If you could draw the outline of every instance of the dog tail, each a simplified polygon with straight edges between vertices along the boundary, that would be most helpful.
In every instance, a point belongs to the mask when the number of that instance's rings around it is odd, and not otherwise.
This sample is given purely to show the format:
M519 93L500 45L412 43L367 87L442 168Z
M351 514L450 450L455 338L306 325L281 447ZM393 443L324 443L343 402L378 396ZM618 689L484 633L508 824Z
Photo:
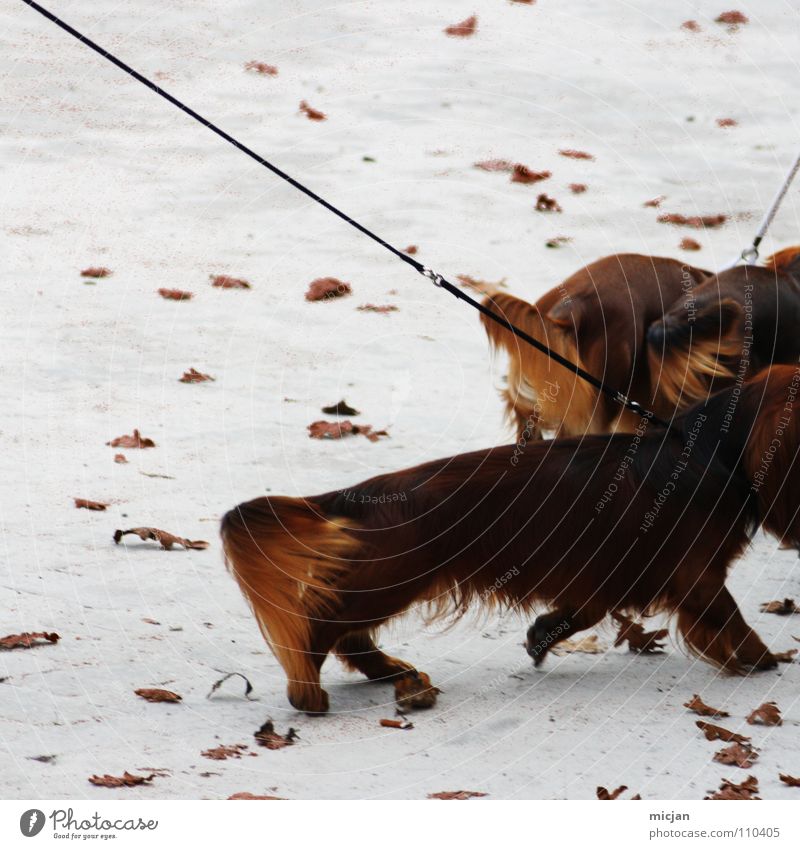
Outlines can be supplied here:
M653 397L661 402L657 406L662 415L671 415L676 410L682 410L707 396L713 379L733 380L734 372L728 363L742 352L742 340L737 326L742 313L740 306L733 300L725 299L699 312L692 322L669 320L655 321L647 330L647 352Z
M291 681L307 682L311 629L314 622L325 619L334 611L337 601L336 578L347 566L349 557L355 554L361 545L350 532L355 525L350 520L329 518L312 502L302 499L276 496L259 498L242 504L229 511L222 519L221 530L226 564L251 607L263 635Z

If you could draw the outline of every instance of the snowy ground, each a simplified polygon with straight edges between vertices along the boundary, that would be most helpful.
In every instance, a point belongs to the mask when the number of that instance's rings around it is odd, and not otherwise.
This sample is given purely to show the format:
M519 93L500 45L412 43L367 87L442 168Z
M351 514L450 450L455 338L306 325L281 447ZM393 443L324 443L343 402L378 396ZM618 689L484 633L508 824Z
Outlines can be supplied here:
M635 657L621 650L551 659L544 673L534 673L520 644L527 623L511 617L465 622L441 635L408 618L384 633L384 646L424 668L444 691L436 710L414 717L414 731L383 729L377 720L392 716L391 688L368 685L330 661L323 674L335 713L319 720L296 714L285 702L283 677L222 563L216 520L231 505L262 493L311 494L446 454L509 441L477 316L49 24L19 1L0 0L3 196L0 244L3 313L2 612L0 634L45 630L61 634L58 645L0 653L0 794L8 797L223 798L239 790L299 798L421 797L440 790L477 789L495 798L593 798L596 786L626 784L645 798L700 798L725 778L747 773L710 760L721 744L705 742L682 703L696 693L733 714L727 725L752 735L762 754L754 769L765 798L797 797L777 773L800 774L799 667L745 679L725 679L672 644L662 656ZM622 249L679 256L714 269L741 250L796 150L798 134L797 9L787 0L734 0L751 22L733 32L713 21L725 2L542 0L532 5L501 0L322 3L318 0L175 0L49 0L54 10L397 245L419 244L419 258L446 274L506 280L510 290L532 299L587 261ZM775 650L791 649L798 621L759 613L759 602L800 594L796 556L759 538L730 584L747 617ZM312 442L305 427L342 396L362 411L361 420L391 430L387 441ZM300 731L296 747L231 761L207 761L199 752L220 744L247 743L266 716ZM112 544L115 528L150 525L211 543L209 550L161 552L153 543ZM643 201L666 194L661 212L733 215L726 227L706 233L667 227ZM525 187L471 165L497 156L554 172L548 182ZM148 786L125 791L94 788L86 777L151 767L170 770ZM351 282L354 295L336 302L309 305L302 296L310 280L329 274ZM116 465L107 441L136 427L158 444ZM798 242L796 189L771 232L768 249ZM746 726L743 716L770 698L785 712L783 727ZM207 700L218 669L248 675L258 701L245 701L235 681ZM132 690L162 685L184 696L178 706L145 703ZM475 37L450 39L441 30L475 13L480 21ZM211 289L210 273L247 277L251 291ZM541 190L559 199L563 214L536 213L532 204ZM190 365L217 378L215 383L184 385L176 380ZM87 286L78 273L88 265L110 267L114 275ZM72 496L112 502L106 513L74 509ZM276 78L243 70L250 59L279 66ZM158 287L189 289L192 301L163 301ZM317 124L297 114L302 99L329 116ZM399 306L389 316L356 311L366 302ZM685 234L700 239L701 253L683 254L677 245ZM561 147L591 151L595 162L561 158ZM556 234L573 238L558 251L543 247ZM701 32L680 29L686 19L697 19Z

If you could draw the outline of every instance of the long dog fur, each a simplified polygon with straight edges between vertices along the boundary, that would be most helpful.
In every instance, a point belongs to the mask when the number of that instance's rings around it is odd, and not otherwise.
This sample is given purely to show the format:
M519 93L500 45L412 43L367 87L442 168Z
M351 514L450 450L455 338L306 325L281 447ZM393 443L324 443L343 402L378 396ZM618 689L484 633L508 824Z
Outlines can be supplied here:
M685 290L691 290L710 273L671 259L619 253L589 264L532 304L507 293L497 293L486 298L484 303L515 325L607 383L640 401L649 397L650 386L645 339L646 330ZM482 315L481 320L493 350L503 350L509 357L507 388L502 391L508 418L520 435L537 438L546 430L564 436L634 430L639 418L598 393L594 388L523 342L501 326Z
M648 357L655 413L668 417L676 410L682 410L735 380L742 381L771 363L795 363L800 355L800 336L797 332L800 320L800 247L790 247L768 258L763 266L741 265L709 277L673 304L663 317L651 325L647 334Z
M759 525L787 546L800 547L800 473L796 467L800 442L800 417L795 410L800 369L777 365L741 387L728 388L689 410L678 422L680 432L659 430L642 422L636 433L561 439L477 451L378 476L353 487L307 498L262 497L235 507L222 520L222 535L228 564L289 679L288 698L296 708L314 713L328 710L328 697L320 685L320 666L331 651L372 679L420 676L409 663L385 656L373 642L377 627L419 602L430 605L434 616L457 615L473 604L498 605L525 613L547 607L528 633L528 651L539 663L557 640L592 626L614 611L676 614L678 631L690 650L730 672L773 667L776 660L744 620L725 585L727 572Z

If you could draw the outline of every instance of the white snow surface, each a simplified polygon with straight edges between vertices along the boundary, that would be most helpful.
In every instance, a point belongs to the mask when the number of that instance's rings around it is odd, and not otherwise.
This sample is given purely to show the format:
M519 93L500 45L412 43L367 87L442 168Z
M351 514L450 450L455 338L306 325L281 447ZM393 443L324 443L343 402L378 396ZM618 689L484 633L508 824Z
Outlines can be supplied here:
M495 798L582 799L624 783L647 799L699 799L726 777L759 776L763 798L798 798L777 773L800 774L798 664L751 677L727 678L670 642L664 655L635 656L622 649L552 658L536 673L521 645L528 622L515 616L467 617L450 630L425 627L413 613L381 632L382 646L425 669L443 692L435 709L415 715L411 732L379 727L393 712L392 687L369 684L330 659L322 673L333 711L322 719L296 713L285 700L285 680L222 560L217 521L235 503L264 494L310 495L449 454L510 442L497 393L503 367L491 364L478 316L17 1L1 0L2 302L2 634L56 630L60 643L0 653L0 794L7 798L223 798L240 791L294 798L419 798L442 790L475 789ZM505 281L510 291L532 300L587 262L621 250L680 257L708 268L722 267L746 245L798 145L798 8L788 0L471 1L322 3L318 0L47 0L54 11L394 244L419 246L418 258L446 275ZM800 596L797 555L760 536L729 580L747 618L775 651L794 647L800 619L759 613L760 602ZM733 715L720 723L752 736L761 756L749 772L711 761L722 744L706 742L683 703L695 693ZM388 440L310 441L305 427L342 396L363 412L358 421L390 429ZM207 551L165 551L135 538L115 547L113 531L149 525L211 543ZM554 175L530 187L472 165L502 157ZM300 733L297 745L276 752L255 747L252 734L267 717ZM799 242L796 188L770 231L766 251ZM731 215L726 226L704 233L656 222L662 212ZM329 275L351 282L353 295L327 304L304 301L309 281ZM149 785L123 790L93 787L89 775L167 769ZM117 465L106 442L135 428L158 444ZM748 726L743 717L767 699L779 702L783 727ZM167 687L184 696L181 705L150 704L132 694L139 687ZM236 742L258 756L212 762L200 751ZM250 701L234 679L206 698L219 670L242 672L255 687ZM251 291L212 289L211 273L250 279ZM442 28L477 14L475 36L448 39ZM189 366L213 374L215 382L185 385L176 380ZM713 19L733 7L751 20L733 31ZM563 214L535 212L541 190L559 199ZM106 513L74 509L73 496L111 502ZM101 264L114 273L88 286L79 271ZM159 286L191 290L191 301L164 301ZM275 78L244 70L251 59L277 65ZM297 112L301 99L328 115L314 123ZM400 307L386 316L356 310L368 302ZM594 162L564 158L563 147L590 151ZM678 250L683 235L703 243L699 254ZM544 247L557 234L573 239L559 250ZM642 204L658 194L667 196L659 211Z

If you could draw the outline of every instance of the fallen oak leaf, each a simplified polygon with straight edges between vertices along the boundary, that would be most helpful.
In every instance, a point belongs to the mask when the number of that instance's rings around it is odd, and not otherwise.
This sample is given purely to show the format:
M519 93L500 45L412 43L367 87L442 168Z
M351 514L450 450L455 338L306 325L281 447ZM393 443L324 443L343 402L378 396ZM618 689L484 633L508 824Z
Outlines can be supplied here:
M134 534L138 536L144 541L151 540L158 542L164 550L171 550L173 545L177 544L181 546L185 549L203 550L209 548L209 543L201 540L194 541L179 537L170 533L156 528L148 527L140 527L123 530L119 529L115 531L113 537L115 544L119 544L121 540L125 535Z
M715 22L735 27L741 25L749 23L749 18L742 12L734 10L721 13L715 20Z
M746 769L751 767L758 758L758 753L752 748L738 743L734 743L729 746L715 753L713 757L714 761L728 765L732 765Z
M783 724L780 710L776 702L772 701L762 704L748 715L746 719L748 724L761 724L769 726L778 726Z
M428 794L427 799L445 800L466 800L472 798L484 797L488 795L487 793L478 791L458 790L460 791L445 791Z
M551 172L546 170L537 172L529 168L523 164L518 163L513 166L511 181L524 184L530 184L542 181L548 179L552 176Z
M707 716L717 718L730 717L729 713L723 710L711 707L704 703L698 694L694 694L691 700L682 705L693 712L702 716Z
M132 774L125 771L121 777L114 776L107 774L102 776L94 775L87 780L95 786L108 787L131 787L151 783L156 774L145 776Z
M679 244L679 248L683 250L693 251L697 251L702 249L702 245L694 239L688 237L684 237Z
M310 283L305 295L306 301L322 301L344 296L352 293L352 289L350 284L331 277L325 277L316 279Z
M411 730L415 727L410 721L403 719L380 719L379 723L382 727L399 729L404 730Z
M723 128L728 128L737 126L738 122L734 119L730 118L719 118L715 120L718 127Z
M627 641L629 651L641 654L663 652L665 646L657 641L665 639L668 635L668 629L661 629L650 632L646 632L643 625L618 612L613 612L612 617L620 626L613 647L618 647Z
M37 645L48 643L54 643L58 642L60 638L58 634L53 632L24 632L20 634L13 634L0 638L0 648L9 650L17 648L31 648Z
M210 275L210 279L213 287L228 289L234 288L247 289L252 288L250 283L246 280L226 275Z
M587 191L587 185L582 183L571 183L568 187L573 194L581 194Z
M476 15L472 15L459 23L449 26L444 29L445 34L452 37L467 37L471 36L476 32L478 20Z
M164 288L158 288L158 294L164 299L180 301L188 300L194 297L194 293L189 291L176 289Z
M88 267L80 272L81 277L99 279L110 276L113 272L109 269L105 267Z
M186 383L195 383L215 380L215 378L207 374L202 373L191 367L179 378L179 382Z
M761 612L770 613L778 615L788 615L800 613L800 609L792 598L786 598L782 601L774 600L760 605Z
M141 688L134 691L135 694L149 702L156 703L164 702L175 703L182 701L182 697L176 693L164 689L156 688Z
M599 785L596 789L596 795L599 800L616 800L622 793L629 788L625 785L621 785L611 792L604 787Z
M231 745L221 745L201 752L201 756L214 760L240 759L248 749L248 746L244 744L233 744Z
M156 447L156 443L151 439L142 437L138 429L135 428L132 435L124 435L113 439L105 444L111 447L118 447L136 449L142 449Z
M584 151L572 149L562 149L558 151L560 155L569 158L580 160L594 161L595 157L591 154Z
M742 783L736 784L726 779L723 779L719 790L712 794L705 797L706 800L758 800L760 797L753 795L758 792L758 779L751 775L746 778Z
M262 62L252 60L245 64L245 70L250 71L269 76L278 76L278 68L272 65Z
M347 419L341 422L329 422L321 420L313 422L307 426L310 438L321 439L340 439L346 436L360 434L365 436L372 442L378 441L379 437L389 435L386 430L374 431L371 425L355 425Z
M305 100L302 100L299 106L300 113L305 114L311 121L322 121L327 119L327 115L324 113L311 107Z
M643 205L644 207L659 208L661 204L667 197L662 195L653 198L644 202Z
M559 213L563 211L556 199L549 196L545 193L542 193L538 195L535 205L535 209L538 211L547 212L555 212Z
M267 719L262 726L253 734L259 745L271 750L275 750L292 745L299 738L297 732L294 728L290 727L285 735L281 735L275 732L273 721Z
M238 792L226 798L229 800L285 800L285 798L271 795L257 795L247 792Z
M333 405L322 407L321 410L324 414L328 414L346 416L353 416L360 415L359 411L347 404L347 402L343 399Z
M700 32L701 28L697 21L691 19L685 21L681 24L681 28L691 32Z
M81 508L96 511L104 511L108 508L108 503L101 502L80 498L73 498L74 502L76 508Z
M491 295L496 293L499 288L505 288L505 282L506 278L502 278L499 282L494 283L474 278L468 275L457 275L456 278L464 287L485 295Z
M118 464L127 464L128 461L124 454L120 453L114 454L114 462Z
M409 255L416 255L418 252L418 246L414 245L410 245L403 249L403 252Z
M701 720L697 720L695 724L704 734L707 740L711 741L719 739L725 742L745 743L749 743L751 738L728 730L722 727L711 724Z
M370 303L357 306L358 311L371 312L384 314L388 314L389 312L398 311L399 307L395 305L377 305Z
M782 782L788 786L793 787L800 787L800 777L795 777L788 774L779 774L779 778Z
M677 213L669 213L658 216L657 222L671 224L678 226L688 226L696 229L721 227L726 221L728 217L724 214L701 216L687 216Z

